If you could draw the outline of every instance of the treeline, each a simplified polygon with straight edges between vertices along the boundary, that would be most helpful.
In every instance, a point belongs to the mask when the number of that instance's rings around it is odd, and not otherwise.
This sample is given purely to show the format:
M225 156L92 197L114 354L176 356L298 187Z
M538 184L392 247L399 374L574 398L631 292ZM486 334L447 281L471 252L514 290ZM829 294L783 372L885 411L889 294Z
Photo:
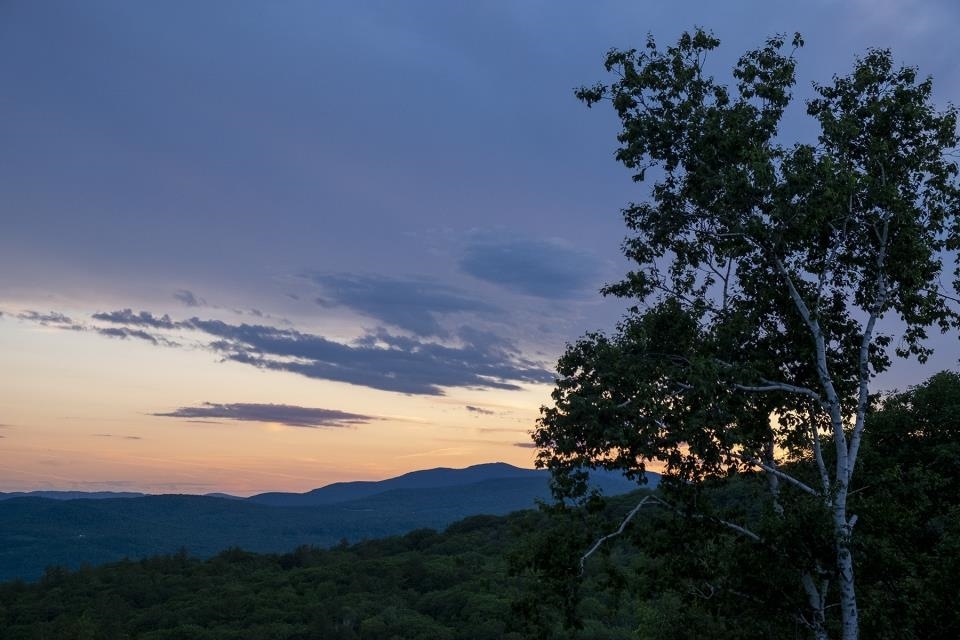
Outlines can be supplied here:
M233 548L207 560L192 558L186 552L71 571L56 567L49 568L38 583L11 582L0 585L0 636L6 639L51 638L236 639L338 639L383 638L486 639L564 636L564 616L540 569L555 569L542 562L543 557L561 558L560 547L545 555L545 533L561 531L548 515L529 510L506 517L476 516L452 525L444 533L421 529L402 536L325 549L304 546L284 555L255 554ZM590 637L629 638L636 620L626 618L614 625L620 602L616 596L591 597L591 628L605 630ZM605 590L598 585L590 586L599 594Z

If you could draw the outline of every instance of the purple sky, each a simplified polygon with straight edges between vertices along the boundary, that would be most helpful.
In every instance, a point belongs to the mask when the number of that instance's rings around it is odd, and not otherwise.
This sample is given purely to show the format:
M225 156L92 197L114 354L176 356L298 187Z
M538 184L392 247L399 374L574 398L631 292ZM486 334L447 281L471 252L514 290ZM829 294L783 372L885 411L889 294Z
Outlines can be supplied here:
M799 57L800 95L808 94L810 82L848 71L855 56L871 46L890 47L896 59L934 76L938 103L960 100L955 38L960 6L951 0L810 2L414 2L9 0L0 4L0 347L7 363L0 382L0 459L0 489L137 487L149 490L303 490L334 480L388 475L426 466L459 466L494 459L530 464L527 434L550 391L551 367L565 343L587 330L612 328L624 304L600 299L596 289L623 274L621 206L646 194L613 159L617 122L607 109L587 110L572 97L572 88L603 78L602 59L608 48L640 45L649 31L665 44L696 24L713 30L725 43L714 59L721 69L773 33L801 31L807 43ZM898 365L880 383L901 388L957 363L957 341L951 336L928 366ZM796 110L784 137L807 139L814 132Z

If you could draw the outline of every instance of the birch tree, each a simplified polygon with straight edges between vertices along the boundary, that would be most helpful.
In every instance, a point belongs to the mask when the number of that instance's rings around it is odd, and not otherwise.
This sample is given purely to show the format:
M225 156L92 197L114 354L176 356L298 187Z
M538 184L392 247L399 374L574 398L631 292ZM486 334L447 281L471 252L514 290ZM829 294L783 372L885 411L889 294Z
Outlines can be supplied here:
M641 476L650 462L663 469L667 484L690 487L735 473L765 475L768 512L787 523L794 495L818 504L830 553L813 554L795 572L807 606L798 615L816 639L859 637L854 548L857 514L848 509L861 439L868 426L873 379L899 358L929 357L928 331L955 332L960 273L945 264L958 248L960 197L953 153L958 143L955 108L938 109L932 99L932 81L909 67L897 68L888 50L874 49L855 61L852 72L815 86L805 112L820 129L816 141L785 142L780 125L792 99L800 37L777 36L739 58L727 86L706 73L707 56L720 41L699 29L664 50L650 37L642 49L609 51L605 66L613 81L579 89L575 94L588 106L610 103L622 123L616 157L640 183L651 176L650 194L622 211L629 232L622 249L633 266L624 279L602 291L629 300L628 314L613 334L590 333L570 346L559 362L553 406L544 407L534 435L541 466L553 469L560 490L576 491L579 468L601 466ZM723 522L758 545L774 543L745 523Z

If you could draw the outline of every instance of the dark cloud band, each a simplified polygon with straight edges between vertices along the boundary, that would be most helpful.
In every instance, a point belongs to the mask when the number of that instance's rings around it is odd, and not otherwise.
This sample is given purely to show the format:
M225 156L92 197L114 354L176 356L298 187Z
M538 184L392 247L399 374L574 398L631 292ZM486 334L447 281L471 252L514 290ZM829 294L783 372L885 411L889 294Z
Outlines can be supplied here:
M372 416L350 413L331 409L304 407L280 404L232 403L226 404L204 403L200 406L182 407L170 412L153 413L154 416L196 419L207 419L211 418L268 423L277 423L292 427L312 428L331 427L347 427L359 424L365 424L378 419Z
M444 388L462 388L518 390L523 383L552 383L555 375L538 362L525 358L514 343L493 333L467 326L444 331L429 323L430 315L418 317L411 311L406 321L398 320L392 324L420 328L414 335L398 335L384 328L375 329L351 342L339 342L319 335L263 324L234 323L196 317L180 320L146 311L135 312L128 309L91 314L92 322L79 322L61 314L30 311L20 314L18 318L56 328L93 332L112 338L141 340L157 346L179 347L197 342L184 338L184 334L200 335L200 345L225 359L269 370L290 372L310 378L342 382L380 390L420 395L442 395ZM426 288L421 291L422 297L433 300L432 313L488 309L482 304L461 299L441 288ZM387 282L368 278L367 283L378 282L373 290Z
M260 324L233 324L218 320L206 320L195 317L182 321L174 321L168 316L157 316L145 311L137 313L125 310L94 314L93 319L116 326L94 327L99 333L113 337L142 339L159 345L178 346L158 331L175 330L197 331L209 337L206 347L228 360L270 370L290 372L311 378L343 382L382 390L424 395L442 395L444 387L490 388L516 390L520 383L551 383L554 375L537 363L523 358L514 344L491 333L465 327L449 338L449 345L414 337L395 335L381 328L351 343L341 343L318 335Z

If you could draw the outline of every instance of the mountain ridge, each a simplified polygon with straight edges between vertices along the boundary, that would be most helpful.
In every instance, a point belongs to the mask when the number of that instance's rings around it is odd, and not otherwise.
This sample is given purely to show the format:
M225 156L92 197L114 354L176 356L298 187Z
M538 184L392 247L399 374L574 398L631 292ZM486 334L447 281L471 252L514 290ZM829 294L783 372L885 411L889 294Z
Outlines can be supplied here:
M0 580L39 578L46 566L59 565L74 568L130 558L135 559L184 549L192 555L205 558L232 547L263 553L288 552L302 544L328 548L345 540L350 542L396 535L423 528L440 530L463 518L476 515L500 515L535 507L537 502L551 499L548 473L503 465L476 469L458 477L463 470L442 469L435 474L417 475L398 483L379 485L380 490L362 497L317 505L276 506L238 498L168 494L96 499L56 499L32 496L0 500ZM595 486L608 495L622 494L641 487L614 474L595 474ZM403 484L422 484L427 481L441 485L410 487Z
M237 496L222 492L214 492L203 494L152 494L140 492L116 491L39 490L31 491L0 492L0 501L31 497L58 500L82 500L126 499L160 495L190 495L250 502L275 506L320 506L364 498L395 489L422 489L461 486L495 478L548 477L549 471L519 467L504 462L478 463L462 468L440 467L413 471L381 480L340 481L312 489L302 493L275 491L258 493L247 497ZM619 479L633 487L635 483L625 479L619 474L599 470L590 472L592 478ZM655 486L659 479L659 474L648 473L649 486ZM612 487L605 481L608 489Z
M365 498L376 494L395 489L425 489L443 487L463 486L475 482L497 478L539 477L544 471L518 467L502 462L476 464L461 469L442 467L413 471L398 476L377 481L350 481L333 483L303 493L281 492L269 492L253 495L244 500L274 506L315 506Z

